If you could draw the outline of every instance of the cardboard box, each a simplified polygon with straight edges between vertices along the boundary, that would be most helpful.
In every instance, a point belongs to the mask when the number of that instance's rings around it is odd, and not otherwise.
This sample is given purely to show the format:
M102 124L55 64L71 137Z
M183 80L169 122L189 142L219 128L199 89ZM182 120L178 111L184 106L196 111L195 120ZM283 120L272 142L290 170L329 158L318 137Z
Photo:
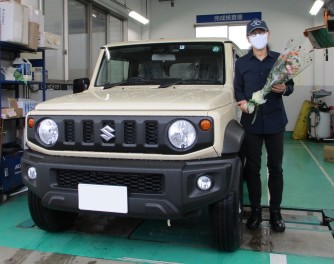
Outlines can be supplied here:
M44 15L43 15L41 10L39 10L31 6L28 6L29 10L29 22L33 22L38 24L39 26L39 32L44 32ZM37 39L39 37L38 35Z
M15 2L0 2L0 40L3 41L12 42L21 44L28 45L28 21L29 11L28 7L19 4Z
M323 157L324 161L329 162L334 162L334 146L326 145L325 144L323 151Z
M39 47L43 47L47 48L58 49L60 48L61 40L60 42L60 37L59 35L47 32L40 32L39 37Z
M16 118L23 117L23 109L21 108L2 108L1 111L1 118L5 119Z
M1 118L6 119L14 118L18 118L23 117L23 109L21 108L19 108L17 100L14 98L8 98L8 101L9 107L1 109Z
M38 48L39 40L39 24L34 22L29 22L29 32L28 43L28 47L32 49L36 49Z

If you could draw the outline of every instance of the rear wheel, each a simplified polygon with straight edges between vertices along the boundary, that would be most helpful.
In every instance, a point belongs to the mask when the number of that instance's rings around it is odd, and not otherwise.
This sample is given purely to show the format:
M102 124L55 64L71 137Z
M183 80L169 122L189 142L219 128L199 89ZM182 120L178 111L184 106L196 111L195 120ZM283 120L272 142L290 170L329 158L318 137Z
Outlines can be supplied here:
M220 250L225 251L233 251L237 250L240 246L242 237L242 233L243 223L242 224L243 216L242 183L242 166L240 161L238 170L237 168L237 173L234 178L232 189L226 198L211 205L210 204L209 210L211 221L211 223L215 244Z
M62 231L70 227L75 221L77 217L78 213L68 212L62 211L52 210L43 206L40 198L30 191L28 191L28 204L30 212L32 219L36 225L41 229L51 232L57 232Z

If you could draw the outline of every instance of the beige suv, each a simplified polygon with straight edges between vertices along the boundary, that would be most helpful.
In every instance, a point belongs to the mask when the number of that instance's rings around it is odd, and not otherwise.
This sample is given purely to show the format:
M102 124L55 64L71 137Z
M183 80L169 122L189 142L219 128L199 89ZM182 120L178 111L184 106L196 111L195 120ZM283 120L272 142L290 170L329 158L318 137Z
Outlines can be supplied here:
M226 39L165 40L130 42L113 44L102 47L89 87L82 92L46 101L37 105L26 117L26 138L27 146L22 159L22 174L24 182L28 189L28 200L31 216L37 226L44 230L54 232L64 230L73 224L78 214L83 212L108 214L118 217L130 217L146 219L165 219L169 221L198 215L202 212L208 212L216 246L221 250L232 251L239 248L242 234L242 164L239 153L245 130L237 123L237 110L233 90L234 62L242 53L234 43Z

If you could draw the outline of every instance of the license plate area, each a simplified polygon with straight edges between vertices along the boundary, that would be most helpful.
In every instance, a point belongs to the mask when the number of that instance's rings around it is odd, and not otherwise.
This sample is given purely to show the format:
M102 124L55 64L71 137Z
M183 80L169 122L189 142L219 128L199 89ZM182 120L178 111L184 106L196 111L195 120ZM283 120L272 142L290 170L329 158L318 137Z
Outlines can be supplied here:
M103 212L122 213L124 214L128 212L128 200L127 187L123 186L109 186L105 185L83 184L79 183L78 186L79 208L81 210L99 211Z

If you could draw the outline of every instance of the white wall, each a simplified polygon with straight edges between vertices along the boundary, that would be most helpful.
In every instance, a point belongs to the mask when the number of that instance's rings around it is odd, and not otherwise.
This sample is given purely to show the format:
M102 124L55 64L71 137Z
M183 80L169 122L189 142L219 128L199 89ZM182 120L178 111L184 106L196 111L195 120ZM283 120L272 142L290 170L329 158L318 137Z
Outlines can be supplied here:
M283 50L287 42L290 37L299 37L303 38L303 33L305 29L323 24L323 20L321 12L315 17L309 15L309 11L313 3L313 0L250 0L177 0L172 8L170 1L166 1L150 0L150 18L148 38L154 39L161 38L181 38L194 37L194 27L197 15L214 14L220 14L246 12L262 12L262 19L266 21L271 33L271 48L279 52ZM334 91L333 87L334 79L334 75L331 70L334 65L334 48L329 48L329 60L327 63L323 55L324 50L317 50L315 53L314 63L302 73L295 78L295 93L284 99L289 121L287 128L288 132L293 130L302 104L304 100L310 100L311 96L310 91L314 88L324 88L332 92L333 96L323 97L324 101L329 105L334 105Z

